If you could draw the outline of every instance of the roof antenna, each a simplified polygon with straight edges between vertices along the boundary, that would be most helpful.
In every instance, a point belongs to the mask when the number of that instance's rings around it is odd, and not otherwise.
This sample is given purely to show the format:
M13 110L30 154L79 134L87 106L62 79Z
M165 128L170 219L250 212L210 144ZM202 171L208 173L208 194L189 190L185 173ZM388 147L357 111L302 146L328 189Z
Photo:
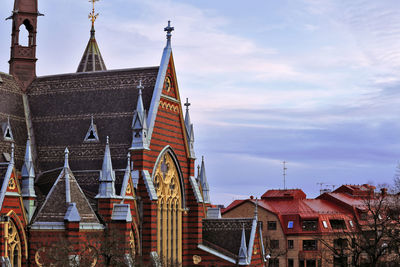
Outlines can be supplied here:
M284 190L286 190L286 174L287 176L286 171L287 170L286 163L288 162L284 161L283 162L283 178Z

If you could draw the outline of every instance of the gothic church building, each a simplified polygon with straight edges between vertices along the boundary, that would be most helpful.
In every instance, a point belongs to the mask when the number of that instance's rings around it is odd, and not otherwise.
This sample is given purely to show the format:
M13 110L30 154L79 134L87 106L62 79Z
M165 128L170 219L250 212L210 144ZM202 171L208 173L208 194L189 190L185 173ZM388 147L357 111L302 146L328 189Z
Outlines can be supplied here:
M264 266L265 258L261 232L262 227L257 218L257 210L252 218L222 219L210 203L209 189L203 159L199 172L195 175L194 130L189 114L189 102L182 108L171 46L172 27L169 22L166 28L167 40L159 66L116 70L107 70L95 38L94 22L98 16L93 11L90 15L92 22L89 41L75 73L36 77L36 47L37 21L40 16L37 0L15 0L14 9L9 18L12 22L10 66L8 75L0 71L0 266L136 266L144 263L159 266L234 266L239 265ZM20 45L19 32L26 29L29 33L27 46Z

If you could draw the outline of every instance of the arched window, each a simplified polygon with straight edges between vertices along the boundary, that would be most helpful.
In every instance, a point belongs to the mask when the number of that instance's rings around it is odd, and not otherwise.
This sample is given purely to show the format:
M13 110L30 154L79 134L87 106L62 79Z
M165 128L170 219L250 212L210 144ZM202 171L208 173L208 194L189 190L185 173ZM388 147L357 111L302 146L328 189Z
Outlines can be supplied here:
M178 263L182 262L182 192L178 170L170 154L167 152L162 155L159 161L153 177L154 185L155 185L158 199L157 220L157 244L158 252L165 265Z
M27 47L32 45L31 34L31 32L33 28L28 20L25 20L21 25L19 28L19 32L18 43L19 45Z
M12 220L9 221L8 230L8 237L7 242L8 252L8 256L12 267L21 267L21 260L22 256L21 245L21 240L17 230L16 226Z

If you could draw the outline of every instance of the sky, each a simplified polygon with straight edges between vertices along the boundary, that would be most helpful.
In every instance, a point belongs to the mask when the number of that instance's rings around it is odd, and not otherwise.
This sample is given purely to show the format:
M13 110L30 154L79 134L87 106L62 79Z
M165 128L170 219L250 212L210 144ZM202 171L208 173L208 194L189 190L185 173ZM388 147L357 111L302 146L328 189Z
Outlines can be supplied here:
M236 199L247 198L251 195L259 197L269 189L283 188L283 161L287 162L286 188L302 188L308 197L317 197L321 187L337 187L343 184L392 183L396 168L400 160L400 18L400 2L396 0L369 1L365 0L253 0L249 1L229 0L165 0L102 0L96 3L96 11L101 13L96 22L96 38L108 69L116 69L159 65L166 40L163 29L169 19L175 28L172 38L172 44L181 100L188 98L191 103L190 114L194 127L197 165L204 154L211 198L214 204L227 204ZM37 41L37 75L44 75L75 72L89 37L90 25L88 14L91 10L91 3L82 0L49 0L39 0L39 10L46 15L39 18ZM10 51L11 21L0 19L0 51ZM5 0L1 3L0 18L9 17L14 1ZM0 71L8 72L9 52L2 52L0 56Z

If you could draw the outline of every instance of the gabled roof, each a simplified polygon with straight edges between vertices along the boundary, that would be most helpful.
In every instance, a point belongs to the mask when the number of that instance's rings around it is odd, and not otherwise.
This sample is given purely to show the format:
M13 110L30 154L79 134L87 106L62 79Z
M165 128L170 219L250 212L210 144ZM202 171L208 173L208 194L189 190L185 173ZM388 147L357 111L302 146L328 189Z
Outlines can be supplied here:
M69 168L64 167L49 193L47 196L45 201L33 221L33 223L63 222L70 203L76 203L76 207L81 218L81 223L100 223L97 217L76 180L72 172ZM70 202L66 202L69 198Z

